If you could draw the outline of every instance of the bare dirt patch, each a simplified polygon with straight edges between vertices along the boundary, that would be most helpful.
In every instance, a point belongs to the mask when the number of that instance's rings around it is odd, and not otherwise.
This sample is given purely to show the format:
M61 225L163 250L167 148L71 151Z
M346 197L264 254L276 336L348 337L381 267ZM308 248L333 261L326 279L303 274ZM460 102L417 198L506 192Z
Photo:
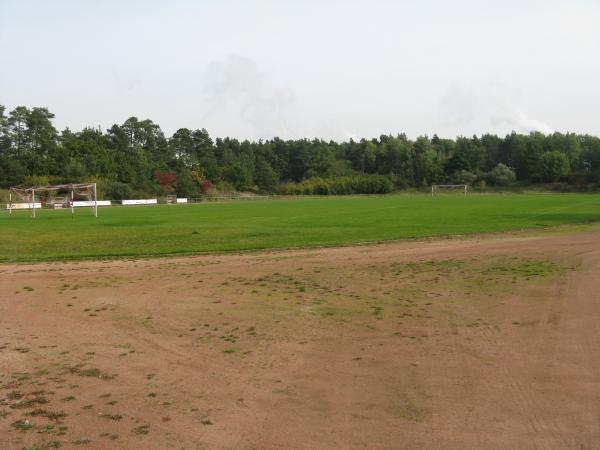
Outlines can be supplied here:
M281 449L394 448L595 448L600 440L600 349L597 332L600 315L600 231L563 235L430 241L314 250L163 259L0 266L0 448Z

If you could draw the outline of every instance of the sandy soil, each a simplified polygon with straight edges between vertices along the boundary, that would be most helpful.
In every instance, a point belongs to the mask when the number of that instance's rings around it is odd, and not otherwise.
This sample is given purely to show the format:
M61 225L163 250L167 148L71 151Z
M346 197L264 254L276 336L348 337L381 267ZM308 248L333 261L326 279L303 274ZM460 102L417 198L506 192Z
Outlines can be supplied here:
M440 240L313 250L163 259L0 266L0 449L40 448L249 449L329 449L474 448L507 449L600 448L600 232L595 230L569 234Z

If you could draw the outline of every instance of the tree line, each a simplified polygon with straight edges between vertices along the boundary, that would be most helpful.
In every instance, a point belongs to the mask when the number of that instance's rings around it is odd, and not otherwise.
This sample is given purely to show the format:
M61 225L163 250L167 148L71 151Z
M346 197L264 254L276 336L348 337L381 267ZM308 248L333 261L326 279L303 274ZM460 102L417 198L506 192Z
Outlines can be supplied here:
M503 136L490 134L452 139L422 136L412 140L403 134L342 142L308 139L285 140L278 138L255 141L220 138L212 139L205 129L180 128L170 137L165 136L159 125L148 119L131 118L106 130L90 127L75 132L67 128L60 132L53 125L54 115L47 108L18 106L9 112L0 104L0 188L23 184L53 184L96 180L106 198L168 194L198 196L210 189L291 194L383 193L406 188L422 188L432 184L457 183L483 187L550 183L572 189L595 189L600 181L600 137L569 133L543 134L536 131L527 135L514 133Z

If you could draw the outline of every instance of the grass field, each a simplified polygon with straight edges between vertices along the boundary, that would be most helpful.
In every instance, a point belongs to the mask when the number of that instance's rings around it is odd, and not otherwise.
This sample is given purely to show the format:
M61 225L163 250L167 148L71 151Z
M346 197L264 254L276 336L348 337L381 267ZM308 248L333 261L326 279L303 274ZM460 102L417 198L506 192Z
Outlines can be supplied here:
M0 214L0 261L19 261L79 259L120 256L133 256L317 246L435 236L504 231L600 220L600 196L579 194L547 195L421 196L347 197L259 201L168 206L100 208L98 219L92 217L89 209L78 209L73 221L68 210L41 211L33 221L27 211Z

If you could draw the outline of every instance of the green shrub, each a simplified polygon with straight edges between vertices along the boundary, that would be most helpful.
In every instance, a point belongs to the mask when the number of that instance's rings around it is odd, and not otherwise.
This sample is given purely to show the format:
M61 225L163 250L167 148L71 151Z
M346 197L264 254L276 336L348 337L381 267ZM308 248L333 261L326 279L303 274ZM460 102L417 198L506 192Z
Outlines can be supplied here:
M516 179L515 173L512 169L505 165L501 163L499 163L487 174L487 178L490 184L498 186L508 186L514 183Z
M110 181L105 183L103 187L104 191L103 193L105 198L113 200L120 200L132 198L133 193L131 187L127 184L119 182L114 181Z
M555 182L567 178L570 172L570 166L567 157L559 151L551 151L542 155L540 159L540 173L541 177L544 182Z
M383 194L392 192L396 189L390 177L382 175L366 174L326 178L314 177L303 181L299 183L288 183L280 186L279 193L286 195L341 195L364 194Z

